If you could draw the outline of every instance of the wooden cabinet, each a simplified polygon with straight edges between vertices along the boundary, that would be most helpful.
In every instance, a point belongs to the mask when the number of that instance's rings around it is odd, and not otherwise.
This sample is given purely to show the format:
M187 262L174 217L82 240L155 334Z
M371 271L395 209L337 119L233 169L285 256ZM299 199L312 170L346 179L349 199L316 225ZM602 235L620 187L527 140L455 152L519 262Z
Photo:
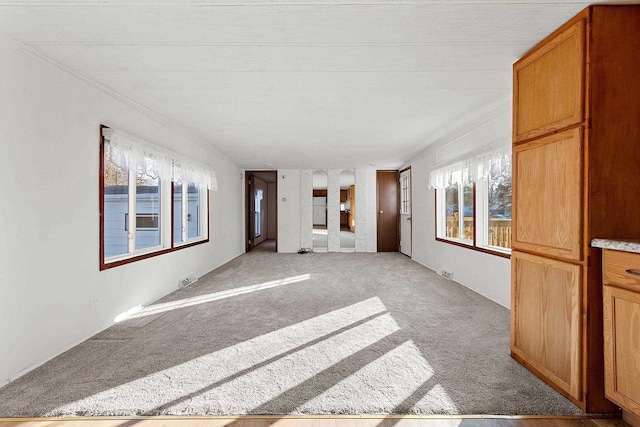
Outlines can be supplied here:
M578 401L581 397L581 377L580 338L582 330L581 295L582 267L577 265L513 251L512 256L512 308L514 315L512 319L511 339L514 347L514 353L526 359L529 367L552 379L568 394Z
M355 185L351 185L349 189L350 199L349 223L349 227L351 232L355 232L355 212L356 214L355 207Z
M615 251L604 249L603 254L604 286L603 298L604 316L605 369L605 386L607 398L618 404L624 409L629 411L640 417L640 275L640 254Z
M578 18L573 20L570 25L555 34L541 46L514 66L514 97L515 109L520 113L515 115L513 125L514 141L521 141L580 123L584 120L585 44L585 33L588 14L583 12Z
M582 231L582 213L581 196L583 184L582 128L575 128L537 139L529 143L518 145L513 148L513 197L518 201L513 210L517 227L512 228L512 248L557 256L578 261L582 259L581 235Z
M640 64L640 5L596 5L586 9L541 42L514 65L513 160L512 323L511 355L585 411L594 413L615 412L618 408L605 398L604 382L603 317L600 251L588 245L593 237L618 238L640 237L640 206L635 195L640 194L640 179L629 174L640 165L640 80L637 75Z

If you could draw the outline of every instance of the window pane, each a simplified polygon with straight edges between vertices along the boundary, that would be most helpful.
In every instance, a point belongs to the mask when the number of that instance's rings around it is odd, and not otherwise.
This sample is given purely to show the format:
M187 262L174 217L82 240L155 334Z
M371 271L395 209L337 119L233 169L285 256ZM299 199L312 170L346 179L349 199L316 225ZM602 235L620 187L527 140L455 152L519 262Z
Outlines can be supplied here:
M108 144L104 144L104 161L104 257L107 258L128 253L128 226L129 192L128 187L129 181L128 170L120 168L111 161L112 147Z
M187 190L188 194L187 217L187 237L190 238L199 237L201 228L200 225L200 190L193 184L189 184Z
M254 228L255 230L254 237L257 237L261 235L261 204L263 195L263 191L260 189L256 189L255 195L254 206Z
M174 234L173 240L175 244L182 243L182 224L183 212L182 199L183 201L182 192L182 184L174 183L173 211L174 221L173 226Z
M138 214L136 218L136 229L154 229L158 228L158 216L154 214L142 215Z
M493 174L488 178L488 245L506 248L511 248L511 210L512 204L511 200L512 188L511 171L504 171L499 173Z
M406 215L410 214L410 174L406 174L401 177L401 213Z
M160 185L158 177L154 175L153 171L147 169L143 166L138 166L136 173L136 225L136 249L141 249L160 245L160 228L158 227L160 218ZM146 220L138 221L143 217L155 217L155 227L147 227L153 224ZM140 227L141 223L145 227Z
M473 240L474 236L474 228L473 224L474 214L474 204L473 189L473 185L468 185L463 188L463 203L464 223L464 233L461 237L468 240Z
M445 189L445 199L446 221L446 231L445 236L448 237L459 238L459 233L458 198L458 186L453 186Z

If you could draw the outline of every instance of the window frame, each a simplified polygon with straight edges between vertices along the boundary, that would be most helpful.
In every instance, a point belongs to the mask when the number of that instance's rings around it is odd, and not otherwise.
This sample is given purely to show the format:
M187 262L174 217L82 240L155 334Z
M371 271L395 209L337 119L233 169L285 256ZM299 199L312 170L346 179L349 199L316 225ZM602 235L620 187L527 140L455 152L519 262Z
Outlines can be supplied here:
M400 215L411 215L412 209L411 178L410 167L400 171Z
M441 226L446 223L445 214L446 208L439 208L445 201L445 190L435 189L435 196L434 200L435 206L435 240L441 242L509 259L511 258L511 248L502 248L485 244L488 240L488 209L486 213L484 208L488 208L488 193L487 182L485 181L479 186L477 182L472 182L473 194L473 239L469 240L459 238L441 237ZM459 201L464 198L463 194L465 185L461 183L458 186ZM478 224L482 224L479 230ZM478 235L482 232L482 236Z
M200 189L200 206L201 220L206 218L206 224L200 224L201 232L206 232L206 236L199 236L199 239L174 244L174 212L173 208L174 198L174 186L172 181L166 180L159 180L160 188L160 208L159 225L161 245L131 251L125 254L113 256L106 260L105 255L105 184L104 180L105 166L104 160L105 152L105 138L103 134L103 129L109 129L109 126L100 125L99 167L99 270L101 271L184 249L194 246L208 243L210 239L210 191L206 188ZM129 228L136 223L137 214L133 215L129 211ZM206 193L206 207L202 202L204 193ZM128 186L135 185L135 178L132 185L130 177ZM135 200L130 200L130 204L135 205ZM132 171L130 168L129 173L131 178Z
M171 185L171 235L172 233L171 243L173 247L180 248L193 243L198 243L203 239L202 232L203 225L200 223L200 235L193 237L189 237L188 223L189 219L188 202L189 204L188 196L189 192L188 190L191 182L183 182L181 190L182 191L181 206L181 242L175 242L175 186L176 182L170 181ZM204 210L205 206L202 202L203 198L203 189L199 189L199 206L197 211L200 220L206 216L207 220L207 234L206 238L208 242L209 231L208 229L209 209L209 191L207 191L207 196L206 213Z

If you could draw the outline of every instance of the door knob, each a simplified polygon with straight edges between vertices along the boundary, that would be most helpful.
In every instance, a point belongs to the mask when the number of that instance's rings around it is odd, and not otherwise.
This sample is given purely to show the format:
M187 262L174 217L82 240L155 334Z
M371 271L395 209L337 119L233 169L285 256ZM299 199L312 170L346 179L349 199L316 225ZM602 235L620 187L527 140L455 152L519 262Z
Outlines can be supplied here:
M382 209L381 211L379 211L380 214L384 214L383 213Z

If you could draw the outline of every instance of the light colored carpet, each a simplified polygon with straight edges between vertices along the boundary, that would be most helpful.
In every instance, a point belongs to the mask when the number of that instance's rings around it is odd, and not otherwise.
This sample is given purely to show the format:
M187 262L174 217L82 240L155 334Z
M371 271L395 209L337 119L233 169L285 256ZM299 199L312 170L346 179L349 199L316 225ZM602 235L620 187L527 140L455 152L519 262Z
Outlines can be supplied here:
M581 411L509 357L509 311L397 253L283 254L261 252L245 254L200 279L193 286L179 290L99 334L0 390L0 417L152 415L305 414L577 414Z

